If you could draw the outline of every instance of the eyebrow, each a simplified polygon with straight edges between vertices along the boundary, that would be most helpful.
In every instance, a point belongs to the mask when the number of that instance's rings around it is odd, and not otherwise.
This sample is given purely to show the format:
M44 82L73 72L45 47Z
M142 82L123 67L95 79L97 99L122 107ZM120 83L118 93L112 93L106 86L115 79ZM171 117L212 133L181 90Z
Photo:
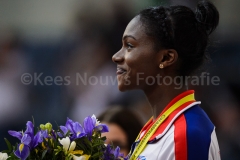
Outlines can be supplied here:
M129 35L125 35L123 38L123 40L124 40L129 37L134 39L137 40L134 36Z

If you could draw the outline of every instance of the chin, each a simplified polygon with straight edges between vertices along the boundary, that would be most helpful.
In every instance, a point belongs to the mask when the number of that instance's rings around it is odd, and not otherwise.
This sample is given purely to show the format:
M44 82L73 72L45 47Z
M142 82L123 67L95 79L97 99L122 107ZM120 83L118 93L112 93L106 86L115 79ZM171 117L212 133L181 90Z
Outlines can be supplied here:
M136 87L135 84L128 80L128 81L123 80L125 79L118 79L118 88L121 92L130 91L128 90L133 90L137 89L137 85Z
M123 92L133 90L139 89L131 85L127 85L118 83L118 87L119 91Z
M118 87L119 91L124 92L128 90L129 90L126 86L122 85L118 85Z

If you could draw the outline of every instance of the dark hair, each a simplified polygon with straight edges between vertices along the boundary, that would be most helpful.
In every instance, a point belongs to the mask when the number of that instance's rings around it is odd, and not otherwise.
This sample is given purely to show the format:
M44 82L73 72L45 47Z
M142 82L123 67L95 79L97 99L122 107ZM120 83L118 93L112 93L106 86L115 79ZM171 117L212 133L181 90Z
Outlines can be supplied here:
M100 121L101 122L113 123L117 125L126 133L128 145L127 143L127 149L130 150L131 146L134 142L142 127L143 126L141 121L137 115L131 110L126 108L120 107L111 107L113 108L109 109L100 115L98 118Z
M198 3L195 13L188 7L179 5L175 6L165 7L161 6L148 8L143 10L139 13L141 22L144 27L146 34L154 38L156 42L154 47L157 49L163 48L170 49L175 49L178 54L180 62L180 66L178 70L180 75L189 75L199 67L204 61L206 57L205 53L208 45L209 39L209 35L214 31L218 24L219 20L219 15L218 11L214 5L210 2L205 0Z

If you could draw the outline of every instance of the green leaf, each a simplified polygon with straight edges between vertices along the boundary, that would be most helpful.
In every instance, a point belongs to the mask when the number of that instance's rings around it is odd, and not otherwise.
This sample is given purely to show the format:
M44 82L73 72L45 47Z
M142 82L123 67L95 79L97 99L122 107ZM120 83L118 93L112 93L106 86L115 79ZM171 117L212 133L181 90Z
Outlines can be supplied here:
M47 150L44 150L42 154L41 160L42 159L45 157L45 156L47 152Z
M5 138L4 139L10 152L13 150L11 143Z
M6 160L20 160L13 154L15 153L11 153L7 155L10 157Z
M90 157L94 158L92 159L100 157L101 156L103 155L99 152L97 152Z
M35 124L34 117L32 115L32 122L34 126Z
M106 136L102 137L101 136L101 140L105 141L106 140Z
M87 149L83 143L77 143L77 149L82 150L85 152L87 151Z
M51 139L49 138L48 137L47 142L48 146L51 147L52 147Z

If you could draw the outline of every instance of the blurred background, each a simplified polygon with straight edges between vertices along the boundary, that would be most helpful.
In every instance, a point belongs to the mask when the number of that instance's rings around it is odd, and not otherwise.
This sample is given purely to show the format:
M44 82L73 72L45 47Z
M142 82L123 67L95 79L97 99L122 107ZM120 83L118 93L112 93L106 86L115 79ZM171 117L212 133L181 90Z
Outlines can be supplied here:
M130 0L126 1L118 0L50 0L33 1L29 0L16 1L12 0L0 0L0 7L0 151L7 147L4 141L4 136L12 142L16 141L7 134L7 130L21 130L25 128L26 121L34 119L37 126L42 123L50 122L55 125L63 125L68 117L81 123L86 116L96 114L97 116L114 105L125 107L137 113L144 123L150 117L151 111L142 92L134 91L122 93L118 91L117 83L114 79L117 66L111 61L111 56L121 48L121 38L127 24L141 9L156 5L172 5L181 4L195 8L197 0ZM211 45L209 49L211 63L207 65L206 70L211 76L220 76L220 85L206 85L189 87L196 90L196 99L202 101L202 106L208 114L215 125L221 151L222 160L240 160L240 102L239 98L240 94L240 46L239 40L240 36L239 0L212 0L220 12L220 25L211 37Z

